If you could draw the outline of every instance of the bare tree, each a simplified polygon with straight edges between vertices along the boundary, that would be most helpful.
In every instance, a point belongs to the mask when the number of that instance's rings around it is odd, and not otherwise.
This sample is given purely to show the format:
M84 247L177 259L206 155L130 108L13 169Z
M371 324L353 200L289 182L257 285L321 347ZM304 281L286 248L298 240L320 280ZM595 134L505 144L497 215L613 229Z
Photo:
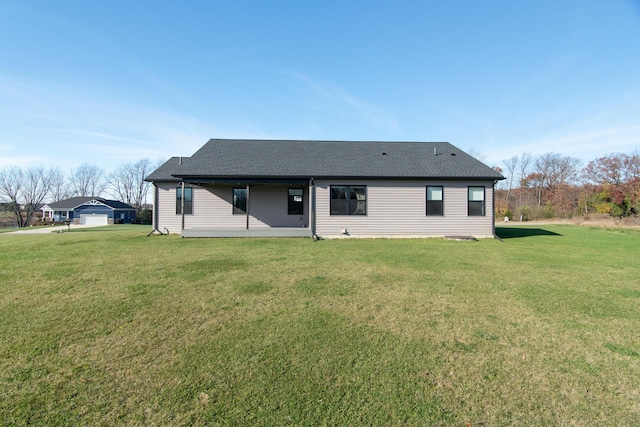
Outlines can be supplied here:
M66 186L65 174L60 169L56 168L51 170L50 181L51 179L50 188L51 186L50 195L51 201L57 201L62 200L68 197Z
M149 191L150 183L145 181L147 175L152 172L152 168L151 161L147 159L142 159L135 163L134 166L136 181L136 191L134 199L134 205L139 209L141 209L146 199L148 191Z
M525 179L529 173L530 165L531 167L532 157L530 153L524 152L520 157L520 164L518 169L520 174L520 180L519 185L520 189L519 194L519 206L522 206L522 187L524 187L524 183Z
M23 178L23 172L21 168L13 167L8 168L3 168L0 172L0 199L4 202L9 204L13 213L16 218L17 227L22 227L22 220L23 220L20 206Z
M126 203L130 204L133 197L134 179L131 170L133 165L129 163L120 166L111 173L108 178L108 190L111 195L117 199Z
M507 195L506 199L507 205L509 205L510 197L511 190L513 189L513 183L514 177L519 159L517 154L509 159L503 160L503 164L505 165L507 173Z
M103 170L97 166L86 163L84 163L74 170L71 173L69 180L71 195L79 197L99 197L106 187Z
M482 162L486 161L485 160L485 155L476 147L471 147L465 152L471 156Z
M574 157L566 156L562 158L560 166L560 172L559 177L561 178L560 182L563 184L575 184L579 183L579 173L582 166L582 161Z
M35 213L46 197L50 194L51 184L55 176L59 171L55 169L46 170L41 166L24 169L17 167L6 168L0 171L0 198L9 203L15 216L17 225L21 228L30 225Z
M534 180L536 185L537 193L537 207L540 208L542 199L542 192L544 187L548 185L549 177L551 173L552 164L558 155L554 153L547 153L539 156L535 159L534 164L536 180Z
M130 163L122 165L109 175L109 190L112 195L120 200L132 205L139 210L142 208L148 192L149 187L149 183L143 180L151 171L151 162L147 159L143 159L134 163Z
M562 157L559 155L554 155L549 158L549 167L547 178L547 186L550 188L555 188L561 185L565 185L572 184L576 182L581 162L578 158L567 156Z

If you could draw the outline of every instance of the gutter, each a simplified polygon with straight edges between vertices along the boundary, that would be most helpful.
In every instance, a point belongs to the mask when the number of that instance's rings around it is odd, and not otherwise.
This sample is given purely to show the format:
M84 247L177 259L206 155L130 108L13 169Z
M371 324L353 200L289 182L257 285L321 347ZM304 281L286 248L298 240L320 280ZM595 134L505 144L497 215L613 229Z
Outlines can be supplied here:
M505 242L496 234L495 229L495 221L496 217L495 212L495 208L496 204L495 199L495 186L498 181L499 180L495 180L493 181L492 192L492 206L493 204L492 211L492 234L494 238L499 240L501 242Z
M309 181L309 226L311 230L313 239L318 241L318 237L316 234L316 214L315 189L314 178L312 177Z
M183 230L184 232L185 226L185 211L184 207L185 195L185 185L184 180L181 184L181 235Z

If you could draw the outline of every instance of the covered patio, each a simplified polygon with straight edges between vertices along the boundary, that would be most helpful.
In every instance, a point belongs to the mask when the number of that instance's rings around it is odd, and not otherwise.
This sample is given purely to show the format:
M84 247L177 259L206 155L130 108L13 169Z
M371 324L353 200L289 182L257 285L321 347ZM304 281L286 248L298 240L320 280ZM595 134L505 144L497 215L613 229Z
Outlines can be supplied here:
M181 227L181 236L185 238L226 237L234 238L241 237L313 237L312 222L313 214L310 194L313 188L313 179L231 178L189 178L182 181L180 185L180 192L188 196L180 199ZM205 223L201 220L199 224L188 224L187 218L194 208L186 204L192 202L185 190L187 185L204 189L209 193L204 200L201 192L199 208L208 210L212 218Z

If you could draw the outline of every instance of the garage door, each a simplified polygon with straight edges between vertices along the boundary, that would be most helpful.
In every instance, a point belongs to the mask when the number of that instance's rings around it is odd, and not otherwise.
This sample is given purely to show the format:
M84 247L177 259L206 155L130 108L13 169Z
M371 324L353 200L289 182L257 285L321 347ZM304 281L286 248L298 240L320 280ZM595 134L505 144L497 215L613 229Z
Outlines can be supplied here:
M99 226L108 224L107 215L105 214L88 214L86 215L80 215L80 224L85 225L90 225Z

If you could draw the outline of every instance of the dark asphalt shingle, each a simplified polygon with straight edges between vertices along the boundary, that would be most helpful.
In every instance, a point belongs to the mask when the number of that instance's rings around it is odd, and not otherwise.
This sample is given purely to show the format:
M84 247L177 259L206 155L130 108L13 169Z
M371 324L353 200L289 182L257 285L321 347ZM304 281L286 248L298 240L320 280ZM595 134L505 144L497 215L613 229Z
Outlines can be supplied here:
M67 199L47 204L52 210L72 210L92 200L96 200L114 209L136 209L131 206L122 202L114 200L110 200L99 197L75 197Z
M318 178L339 177L362 178L394 178L505 179L501 174L447 142L375 142L280 140L254 140L212 139L189 158L182 158L182 165L177 157L171 159L147 177L147 181L176 180L183 178Z

